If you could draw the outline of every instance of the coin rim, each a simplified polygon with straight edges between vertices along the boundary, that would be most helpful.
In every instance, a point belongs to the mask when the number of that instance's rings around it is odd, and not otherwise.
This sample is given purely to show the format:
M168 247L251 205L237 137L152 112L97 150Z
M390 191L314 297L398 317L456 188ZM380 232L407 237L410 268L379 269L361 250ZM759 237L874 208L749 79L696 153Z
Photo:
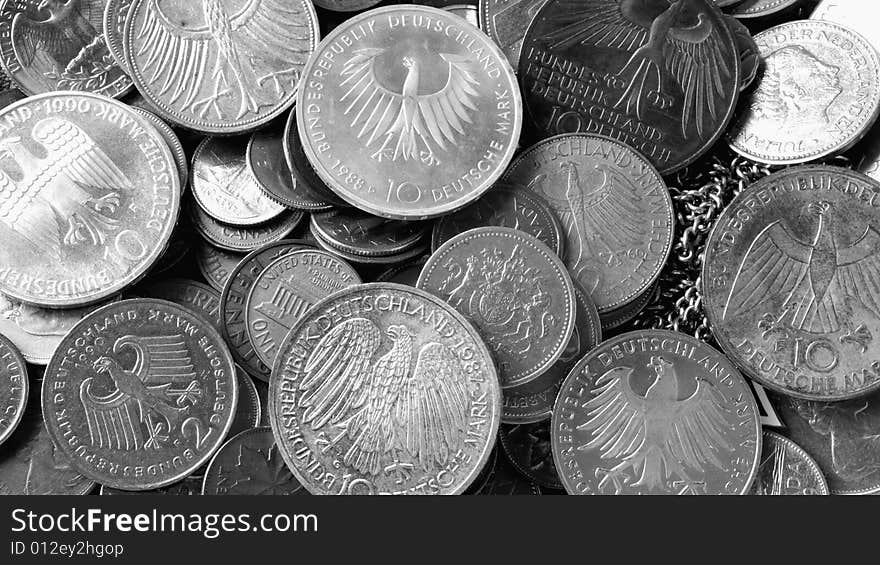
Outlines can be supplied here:
M21 351L17 348L12 340L4 335L0 333L0 351L5 347L11 354L15 363L18 364L21 375L22 385L22 396L21 400L18 404L12 418L8 420L9 424L6 430L0 433L0 445L10 438L16 430L21 422L25 411L30 393L30 378L26 361Z
M774 431L765 428L762 431L762 450L761 459L763 459L763 449L770 442L766 441L768 437L790 448L798 454L801 458L806 463L819 486L819 495L830 495L831 493L827 480L818 463L807 451L793 440ZM750 489L749 494L753 494Z
M208 486L208 479L214 469L217 459L224 449L232 445L234 441L239 441L244 436L256 433L264 433L268 431L271 437L273 445L277 446L277 450L280 454L281 450L270 426L258 426L260 425L244 430L226 439L213 455L210 461L207 465L201 481L201 490L199 494L203 496L225 496L221 493L207 493ZM309 494L302 482L297 479L301 486L301 489L306 492L294 494ZM226 493L226 495L242 495L245 493ZM217 470L218 478L223 478ZM286 496L292 493L285 493ZM247 495L251 497L256 495ZM294 475L294 479L298 478Z

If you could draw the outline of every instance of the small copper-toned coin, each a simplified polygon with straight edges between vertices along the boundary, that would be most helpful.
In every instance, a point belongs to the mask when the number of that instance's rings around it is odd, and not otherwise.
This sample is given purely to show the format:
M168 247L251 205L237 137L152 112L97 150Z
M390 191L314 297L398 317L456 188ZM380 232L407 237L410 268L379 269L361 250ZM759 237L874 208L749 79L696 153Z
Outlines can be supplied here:
M501 412L501 390L491 355L474 327L448 304L425 291L389 283L374 283L350 287L320 301L293 327L279 349L270 384L269 410L272 429L282 455L295 476L313 494L458 494L465 491L481 472L495 445Z
M563 384L553 412L551 434L554 459L567 493L574 494L747 494L756 473L761 449L761 431L755 400L744 379L728 359L704 343L686 335L662 330L628 332L603 342L577 364Z
M265 223L277 217L284 211L285 207L269 198L260 187L260 183L249 166L246 159L247 140L241 137L221 138L212 138L208 137L199 145L193 157L193 165L192 192L200 207L208 214L220 222L235 226L251 226Z
M552 367L566 349L573 331L577 308L572 281L561 260L545 245L533 237L512 228L486 227L468 231L447 241L428 259L416 286L440 297L473 323L491 351L499 370L502 387L513 387L533 381Z
M19 425L26 407L29 390L29 382L25 359L11 340L0 333L0 444L6 441Z
M373 214L396 219L422 219L439 216L462 207L480 197L498 179L511 160L518 143L522 120L521 99L512 68L497 46L479 30L449 12L425 6L399 5L378 8L347 20L328 34L305 67L297 104L297 123L305 152L320 177L337 194L352 205Z
M206 213L194 200L186 207L193 225L197 232L216 246L229 251L243 253L251 251L264 245L278 241L288 236L304 218L304 212L297 210L285 210L278 217L271 221L257 226L231 226L218 221Z
M761 461L756 477L749 494L760 495L828 495L829 491L826 479L816 462L805 450L791 440L777 433L766 430L763 433Z
M231 273L238 264L244 258L243 254L230 252L216 247L206 241L200 240L197 247L196 254L196 258L200 272L210 286L216 290L222 290Z
M316 303L337 291L362 282L356 271L342 259L325 251L310 249L297 249L285 254L266 266L253 282L245 304L245 320L248 336L260 360L268 366L273 366L278 347L295 323Z

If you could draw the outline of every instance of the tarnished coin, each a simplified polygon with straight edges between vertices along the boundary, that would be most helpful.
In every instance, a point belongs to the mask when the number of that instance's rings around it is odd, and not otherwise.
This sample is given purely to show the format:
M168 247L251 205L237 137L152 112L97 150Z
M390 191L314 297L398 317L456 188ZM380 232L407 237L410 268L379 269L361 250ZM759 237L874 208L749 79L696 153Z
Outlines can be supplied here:
M127 72L127 64L124 53L124 32L127 17L134 0L104 0L103 23L103 28L104 39L110 54L118 66Z
M527 115L543 138L563 133L588 133L609 136L638 150L665 176L691 163L713 146L732 118L739 92L740 61L734 38L721 12L707 0L684 0L672 2L620 2L613 0L549 0L539 11L524 38L518 72Z
M239 393L235 416L228 432L227 437L232 437L240 433L261 425L262 415L262 403L259 394L253 381L248 375L237 363L235 367Z
M725 357L706 344L690 336L662 330L629 332L605 341L577 364L562 386L553 414L551 432L553 454L565 488L571 494L746 494L756 473L761 449L761 433L756 402L743 377Z
M474 481L494 448L501 414L501 392L496 371L489 352L474 327L446 303L423 291L386 282L353 286L318 303L295 325L279 349L270 384L269 410L272 429L287 464L306 488L314 494L459 494Z
M97 306L67 309L50 309L30 305L0 294L0 333L12 341L28 363L39 365L46 365L64 336L76 323L89 313L97 308Z
M72 467L66 455L56 447L44 426L40 415L39 394L33 394L27 405L24 416L15 433L5 442L0 450L0 495L85 495L93 489L95 484ZM40 381L36 381L37 389Z
M229 439L214 456L204 478L202 494L207 495L308 495L309 493L293 475L287 466L276 444L271 427L261 427L244 431Z
M789 439L777 433L765 430L763 433L761 463L749 494L758 495L825 495L829 494L827 481L817 463L799 446Z
M218 291L211 287L196 281L185 279L163 279L159 281L153 282L141 289L143 295L148 297L166 300L187 308L201 315L213 325L219 332L221 327L220 314L220 295Z
M376 282L388 282L415 287L422 269L427 261L428 256L423 256L415 260L396 265L381 273L375 278Z
M271 199L287 207L308 210L324 208L326 206L316 205L309 195L303 196L303 188L288 166L283 145L283 139L285 131L285 124L275 121L267 127L252 134L248 142L246 152L246 161L251 173L265 194Z
M232 359L219 333L202 317L171 302L153 299L133 299L110 304L87 316L68 333L46 370L42 388L43 415L49 434L77 470L101 484L127 490L152 490L179 481L207 461L224 440L235 414L238 388Z
M61 90L90 92L110 97L122 96L131 89L132 82L110 53L103 34L103 16L106 0L3 0L0 4L0 26L5 30L0 36L0 64L6 73L24 93L31 95Z
M193 157L193 168L192 191L196 200L206 213L221 222L235 226L251 226L265 223L279 216L286 209L283 205L270 199L260 187L259 182L249 167L246 158L247 141L240 137L208 137L200 144Z
M417 246L431 228L430 223L393 220L375 216L358 210L349 208L311 215L311 227L314 234L344 253L355 255L380 256L396 255Z
M25 359L11 340L4 335L0 333L0 444L6 441L19 425L26 407L29 390L29 382Z
M296 207L305 210L314 211L327 210L334 206L348 207L347 203L334 194L318 176L305 154L299 134L296 117L296 108L290 111L285 128L283 143L285 158L294 180Z
M99 495L105 496L110 495L158 495L181 496L197 496L202 494L203 476L189 476L180 481L164 487L143 491L130 491L112 488L101 484Z
M487 227L468 231L453 238L444 244L429 258L416 285L442 298L474 324L491 351L497 366L502 387L514 387L534 380L553 366L565 350L572 335L577 309L572 281L561 260L545 244L515 228Z
M318 43L318 22L312 3L307 0L265 0L245 3L228 0L133 0L124 35L124 53L131 76L140 93L157 108L161 116L186 127L207 133L228 134L257 129L285 111L294 103L298 83L306 60Z
M136 281L151 267L168 243L178 217L181 187L173 156L162 138L147 120L121 103L94 94L61 92L30 97L0 111L0 120L4 124L0 150L4 156L0 169L0 230L5 244L0 249L0 291L22 301L48 307L73 307L99 302Z
M314 3L317 6L328 10L340 12L351 12L364 10L377 4L382 0L315 0Z
M547 202L541 197L527 190L510 185L497 185L480 199L455 213L440 218L434 225L432 236L432 246L434 250L454 236L474 228L488 226L510 227L524 232L536 238L563 257L564 236L561 225Z
M671 249L674 230L674 217L671 199L663 181L652 165L634 150L619 142L593 135L567 134L548 139L530 148L518 157L505 175L504 181L529 188L546 200L563 225L565 236L565 262L573 278L582 284L602 315L636 299L657 279Z
M741 19L748 19L761 18L773 15L796 5L800 0L743 0L731 9L727 11L735 17Z
M285 238L294 230L304 217L304 212L297 210L286 210L273 220L257 226L232 226L218 221L209 215L196 202L191 202L187 208L192 224L198 233L218 247L230 251L244 253Z
M367 212L390 218L419 219L438 216L462 207L481 196L498 179L510 161L518 143L522 118L521 98L509 63L494 43L480 31L450 13L430 7L401 5L379 8L347 20L328 35L307 63L297 102L297 122L306 155L320 177L343 199Z
M759 48L748 28L736 18L727 15L725 19L734 37L737 47L741 63L740 92L746 90L755 80L762 61Z
M575 323L571 337L564 351L550 369L530 383L503 389L503 403L502 422L506 424L527 424L549 419L561 385L576 363L602 341L602 328L596 308L586 293L578 283L573 283L577 307Z
M874 342L874 334L880 335L880 217L880 184L856 172L833 167L801 167L784 170L752 184L725 208L707 240L702 278L703 302L713 334L723 349L747 374L773 390L805 399L830 401L862 396L880 388L880 342Z
M512 67L516 70L519 64L521 47L528 27L534 19L539 9L545 4L547 0L479 0L479 21L482 30L500 46Z
M306 243L301 241L283 240L260 248L247 255L230 272L228 279L222 290L220 312L222 324L222 333L236 362L253 377L268 382L270 369L260 361L248 336L245 315L246 302L257 276L276 259L298 248L307 247Z
M309 249L298 249L285 254L268 265L254 280L245 304L245 319L248 336L260 360L268 366L272 366L281 344L289 331L302 316L320 300L340 290L362 282L356 271L344 261L325 251Z
M877 430L880 423L880 394L875 393L867 397L840 402L819 402L772 395L770 400L779 412L785 425L785 434L799 445L816 461L827 481L831 494L880 494L880 443L877 436Z
M542 495L541 488L537 484L526 478L514 468L507 457L498 454L483 487L476 492L477 495L494 495L499 496L522 495Z
M232 272L239 263L244 258L243 254L230 252L216 247L205 241L199 240L196 251L196 258L199 270L202 275L212 288L216 290L221 291Z
M138 113L144 117L154 126L169 148L174 156L179 176L182 189L188 185L189 168L188 160L184 149L178 137L171 127L155 114L142 108L132 107L132 110Z
M880 5L875 2L866 2L862 0L821 0L815 8L810 18L834 22L850 29L861 35L872 44L875 48L880 49L880 30L876 24L880 15Z
M553 458L551 446L550 431L550 423L545 421L531 424L501 425L499 433L499 439L505 453L514 468L527 478L540 486L559 490L563 489Z
M816 20L804 20L782 24L754 36L765 66L755 88L743 102L742 111L727 134L730 147L739 154L761 163L772 164L802 163L844 151L860 139L874 122L880 109L880 57L874 47L853 31L833 23Z

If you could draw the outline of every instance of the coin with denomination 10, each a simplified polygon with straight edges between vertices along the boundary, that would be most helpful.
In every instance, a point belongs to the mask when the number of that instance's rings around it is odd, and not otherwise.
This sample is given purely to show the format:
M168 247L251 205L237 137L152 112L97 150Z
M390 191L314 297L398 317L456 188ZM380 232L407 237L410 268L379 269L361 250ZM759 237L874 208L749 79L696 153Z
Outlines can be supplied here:
M509 63L496 45L479 30L449 12L423 6L389 6L370 11L345 21L325 38L305 68L297 102L297 121L305 153L321 178L343 199L363 210L381 216L402 219L418 219L438 216L467 205L488 190L510 162L519 140L522 115L520 95Z
M269 0L238 2L227 0L133 0L123 36L123 46L128 70L139 91L163 117L186 127L207 133L228 134L257 129L292 106L304 63L317 44L319 32L317 18L312 3L306 0Z
M148 490L177 482L207 461L225 438L236 411L238 390L233 361L219 333L202 316L172 303L154 299L132 299L111 304L92 313L70 330L46 370L42 388L43 417L52 439L82 474L104 485L127 490Z
M535 238L515 229L502 227L485 227L467 231L447 241L431 256L420 274L417 287L432 293L444 300L473 323L494 355L502 387L507 388L529 383L550 369L564 352L572 335L577 309L572 281L562 262L552 250Z
M271 376L269 406L271 426L283 457L299 481L313 494L458 494L464 491L480 472L493 449L501 416L501 391L492 358L476 330L448 304L424 291L389 283L373 283L347 288L316 304L292 329L281 346Z
M756 402L744 378L727 358L703 342L684 334L661 330L646 330L622 334L602 343L579 362L562 385L551 422L551 437L554 459L567 493L574 494L747 494L755 475L761 450L761 432Z
M528 188L544 198L562 223L565 236L565 263L572 277L580 283L591 297L600 314L607 314L624 306L640 297L658 277L671 249L674 226L673 205L666 186L656 169L642 156L624 144L605 137L583 134L565 134L542 141L519 155L505 174L503 181Z
M23 302L52 307L72 307L98 302L137 280L153 264L167 244L178 217L181 188L174 157L159 133L145 118L118 102L94 94L59 92L27 98L0 111L0 150L5 157L0 168L0 232L5 243L0 250L0 291Z
M525 109L541 137L567 133L591 133L609 136L635 148L665 175L681 169L709 150L724 130L734 111L739 92L741 64L735 40L720 10L707 0L646 1L630 0L549 0L538 12L523 41L518 74L522 86Z
M708 239L702 277L704 306L713 334L724 351L750 376L771 389L805 399L831 401L861 396L880 388L880 344L874 337L880 335L880 219L878 208L880 184L859 173L835 167L799 167L782 171L756 182L734 198L720 216Z

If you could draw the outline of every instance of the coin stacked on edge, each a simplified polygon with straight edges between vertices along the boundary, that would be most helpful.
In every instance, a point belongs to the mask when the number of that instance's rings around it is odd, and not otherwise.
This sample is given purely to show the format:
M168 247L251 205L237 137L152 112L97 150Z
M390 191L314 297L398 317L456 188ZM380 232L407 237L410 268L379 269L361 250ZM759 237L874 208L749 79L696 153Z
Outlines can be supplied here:
M4 494L831 494L880 492L880 454L875 444L880 374L874 338L880 327L880 132L871 130L880 110L880 41L868 25L873 8L854 2L819 2L812 17L805 0L529 0L382 6L373 0L198 0L84 0L61 8L50 2L0 0L1 66L15 88L0 93L0 315L0 485Z

